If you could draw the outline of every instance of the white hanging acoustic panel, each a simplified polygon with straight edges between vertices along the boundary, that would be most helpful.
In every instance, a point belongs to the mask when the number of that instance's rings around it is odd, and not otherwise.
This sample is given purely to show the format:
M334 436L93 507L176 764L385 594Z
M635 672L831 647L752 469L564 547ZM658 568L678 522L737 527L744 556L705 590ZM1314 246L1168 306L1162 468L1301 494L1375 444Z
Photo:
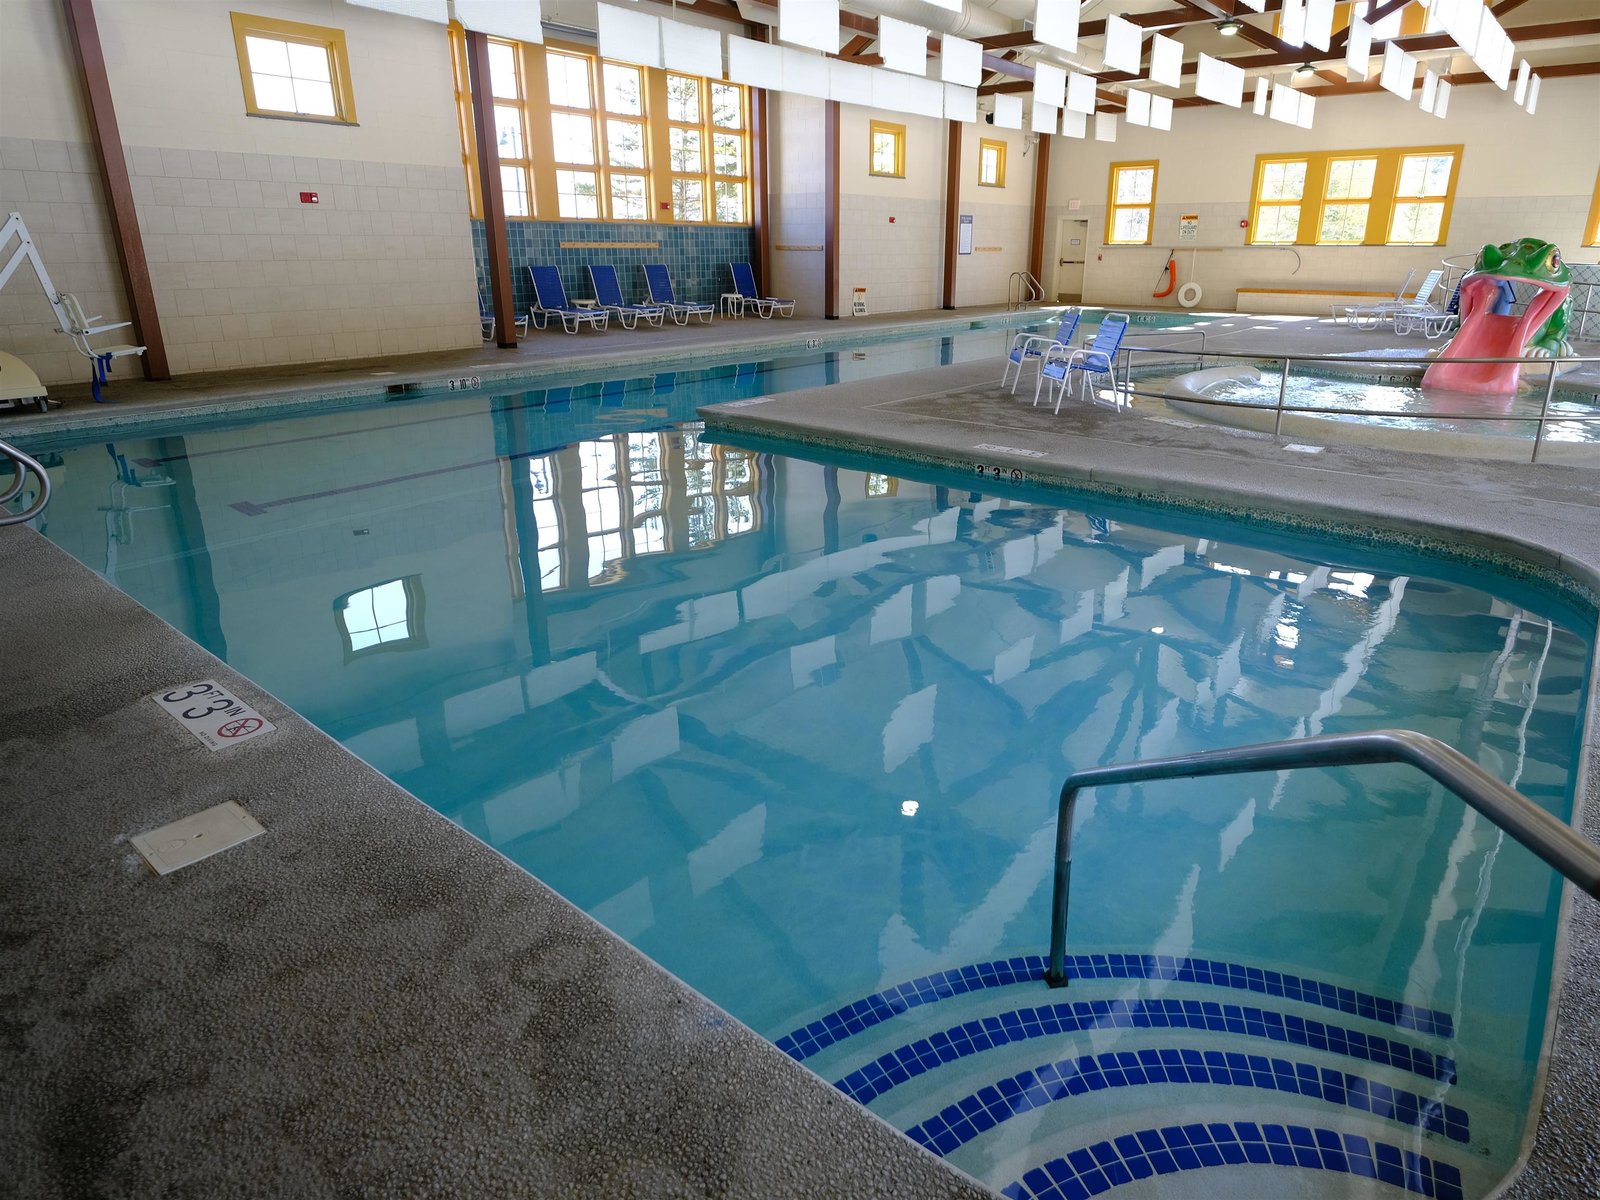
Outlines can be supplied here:
M1476 53L1482 20L1485 11L1483 0L1457 0L1444 19L1445 32L1454 40L1463 53L1472 56Z
M1058 128L1059 118L1059 109L1050 105L1042 103L1036 99L1033 103L1030 126L1032 132L1042 134L1052 134Z
M1135 75L1140 74L1141 65L1142 31L1141 27L1119 16L1107 16L1104 43L1104 69L1121 71Z
M944 86L944 115L946 119L972 123L978 120L976 88L947 83Z
M1449 99L1453 86L1449 80L1441 79L1433 111L1434 116L1442 119L1447 115Z
M878 38L884 66L890 69L918 76L926 76L928 30L924 27L885 16L879 16Z
M457 18L465 28L500 37L536 44L543 42L541 0L454 0L454 10Z
M1094 76L1071 71L1068 76L1066 106L1068 110L1089 115L1095 111L1096 101L1096 80Z
M1347 76L1351 78L1365 79L1369 76L1372 40L1372 28L1366 21L1358 19L1351 22L1346 46L1345 61Z
M1095 140L1105 142L1115 142L1117 138L1117 118L1115 114L1107 112L1095 113Z
M1205 54L1199 54L1196 81L1196 94L1206 99L1237 108L1242 106L1245 75L1243 68Z
M873 70L864 65L827 59L829 76L829 99L864 106L871 106L873 102Z
M1163 131L1170 131L1174 106L1172 98L1157 95L1153 95L1150 102L1151 106L1150 123L1151 127Z
M823 99L829 98L829 60L796 48L782 48L782 80L781 91Z
M1252 11L1259 13L1264 11L1265 5L1265 0L1241 0L1243 7Z
M1267 115L1271 88L1271 81L1265 77L1258 77L1253 99L1252 110L1255 115L1263 116Z
M778 34L780 40L795 45L808 47L835 55L840 48L839 35L839 0L778 0L779 21Z
M1022 126L1023 110L1023 103L1020 96L1009 94L996 94L994 98L994 124L998 127L1020 130Z
M1088 119L1085 113L1068 110L1062 112L1062 122L1061 131L1064 136L1072 138L1082 139L1087 136L1087 125Z
M1534 74L1531 78L1527 97L1526 110L1529 115L1535 115L1540 91L1541 76Z
M1431 114L1437 99L1437 90L1440 79L1438 73L1430 68L1424 70L1418 101L1419 106L1423 111Z
M754 87L776 88L781 86L784 50L778 46L729 34L727 44L728 60L727 77L730 81Z
M449 22L450 16L447 0L348 0L358 6L445 24ZM492 31L473 25L466 26L484 32Z
M1040 42L1068 53L1076 53L1078 46L1079 4L1070 0L1036 0L1033 36Z
M650 67L662 67L660 17L635 9L599 4L597 8L597 46L601 56Z
M1306 0L1304 38L1307 45L1326 52L1330 48L1334 15L1334 0Z
M1283 0L1279 21L1279 39L1291 47L1299 47L1305 44L1307 24L1305 0Z
M1298 109L1295 123L1301 128L1308 129L1312 128L1317 97L1300 92Z
M942 80L947 83L975 88L981 84L983 47L977 42L945 35L941 40L940 66Z
M1039 62L1035 64L1033 95L1034 103L1042 103L1057 109L1064 108L1067 74L1064 68L1051 63Z
M1152 37L1151 46L1149 79L1154 83L1176 88L1182 85L1183 44L1177 40L1158 33Z
M1150 126L1151 94L1138 89L1129 88L1126 94L1125 118L1130 125Z
M873 98L872 102L874 107L894 112L908 112L911 107L911 88L912 78L904 74L876 68L869 68L872 80Z
M1401 49L1395 41L1386 42L1380 85L1403 100L1410 102L1415 80L1417 61L1415 57Z
M661 18L661 43L662 65L669 70L720 80L723 71L722 34L717 30Z
M912 76L908 78L909 90L907 112L935 119L942 119L944 114L944 86L941 82Z
M1269 119L1291 125L1297 123L1301 93L1279 81L1272 90Z

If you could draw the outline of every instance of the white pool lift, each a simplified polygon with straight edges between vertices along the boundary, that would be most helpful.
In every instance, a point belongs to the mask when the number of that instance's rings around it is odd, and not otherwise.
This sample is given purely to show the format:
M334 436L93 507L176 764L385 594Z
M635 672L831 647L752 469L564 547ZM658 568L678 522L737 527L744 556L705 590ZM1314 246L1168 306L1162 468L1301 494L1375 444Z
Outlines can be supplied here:
M25 261L30 265L57 318L58 330L70 338L76 351L90 360L92 366L91 387L96 403L103 402L101 388L106 382L111 363L117 358L144 355L146 346L127 344L93 344L90 339L98 335L131 326L132 322L97 324L102 318L86 316L76 296L56 290L19 212L11 212L0 233L0 254L16 236L20 243L0 270L0 290ZM33 371L13 355L0 350L0 410L36 402L42 410L49 405L47 390Z

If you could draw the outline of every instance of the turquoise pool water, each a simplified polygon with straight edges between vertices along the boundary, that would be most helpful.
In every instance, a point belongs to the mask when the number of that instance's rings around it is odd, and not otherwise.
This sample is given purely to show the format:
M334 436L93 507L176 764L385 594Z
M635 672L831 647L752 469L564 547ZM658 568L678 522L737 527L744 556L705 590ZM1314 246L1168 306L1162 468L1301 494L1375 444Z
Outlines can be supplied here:
M1440 1167L1427 1186L1441 1197L1482 1194L1516 1154L1543 1032L1559 890L1549 870L1410 771L1381 767L1110 789L1084 798L1075 846L1073 953L1161 956L1060 992L996 975L995 963L1044 952L1056 788L1074 767L1308 733L1403 725L1447 740L1552 811L1566 815L1590 666L1593 615L1528 585L1371 549L1322 545L1181 516L1006 490L849 459L817 461L709 444L689 420L695 403L1000 353L1009 332L611 384L399 403L314 417L48 450L58 491L43 526L47 535L441 811L799 1057L976 1175L1017 1195L1047 1194L1030 1171L1103 1142L1196 1122L1228 1123L1236 1140L1186 1162L1128 1151L1127 1163L1190 1189L1140 1194L1237 1195L1252 1119L1398 1147ZM944 1148L938 1114L1066 1054L1231 1053L1343 1072L1333 1084L1215 1086L1127 1074L1013 1115ZM962 1025L1048 1004L1220 1004L1216 1025L1099 1010L1057 1035L1015 1036L875 1091L869 1064ZM793 1036L856 1001L967 968L984 987L925 984L893 1017L828 1037ZM1270 1003L1362 1038L1273 1040L1232 1009ZM1308 1195L1375 1195L1353 1155L1322 1150ZM1285 973L1370 998L1342 1011L1301 990L1228 983L1230 970ZM1354 1080L1412 1098L1353 1108ZM1285 1195L1285 1175L1257 1171L1257 1195ZM1427 1056L1428 1072L1384 1049L1402 1042ZM1373 1017L1373 996L1403 1014Z

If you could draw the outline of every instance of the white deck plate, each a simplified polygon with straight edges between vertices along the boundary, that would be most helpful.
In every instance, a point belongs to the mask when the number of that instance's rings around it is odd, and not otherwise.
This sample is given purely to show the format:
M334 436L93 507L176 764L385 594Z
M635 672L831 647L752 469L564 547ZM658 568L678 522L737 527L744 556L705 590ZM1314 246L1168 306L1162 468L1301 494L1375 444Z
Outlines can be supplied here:
M263 827L236 802L228 801L152 831L137 835L131 839L134 846L160 875L165 875L246 841L264 832Z
M180 685L154 694L150 697L174 719L213 751L226 749L272 731L276 726L213 680L203 680Z

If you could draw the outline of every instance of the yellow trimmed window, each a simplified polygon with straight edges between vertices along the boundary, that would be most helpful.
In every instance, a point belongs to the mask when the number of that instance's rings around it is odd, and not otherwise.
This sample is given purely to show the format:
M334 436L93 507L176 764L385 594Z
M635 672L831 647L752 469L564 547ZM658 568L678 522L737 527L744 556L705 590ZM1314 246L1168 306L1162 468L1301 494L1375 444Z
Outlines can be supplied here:
M1586 227L1586 231L1583 244L1587 246L1593 246L1600 245L1600 173L1597 173L1594 195Z
M875 176L905 177L905 151L906 125L873 120L870 126L869 159L869 173Z
M979 146L978 173L978 182L980 186L1005 187L1007 143L999 140L980 139Z
M233 12L231 17L247 114L354 125L356 116L344 31L337 29Z
M587 220L749 224L750 161L748 92L743 86L603 59L587 48L557 44L540 46L488 38L502 189L508 216ZM482 216L463 31L453 24L450 34L456 64L459 123L472 216Z
M1111 163L1109 175L1107 217L1105 240L1107 244L1143 245L1151 243L1158 167L1156 162Z
M1257 156L1249 240L1251 244L1382 245L1440 245L1447 241L1451 207L1461 160L1460 145L1317 153L1289 157L1268 155Z

